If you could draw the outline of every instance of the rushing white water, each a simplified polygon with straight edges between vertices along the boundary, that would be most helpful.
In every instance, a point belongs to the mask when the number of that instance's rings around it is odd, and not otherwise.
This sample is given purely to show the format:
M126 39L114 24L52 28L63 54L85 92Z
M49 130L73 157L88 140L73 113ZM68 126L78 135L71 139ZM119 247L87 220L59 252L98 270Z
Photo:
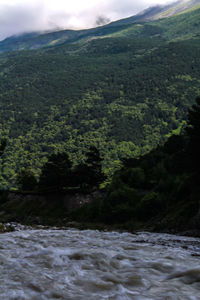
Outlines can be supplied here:
M93 231L89 230L81 231L75 229L63 230L23 230L10 233L0 234L0 300L7 300L40 300L53 299L94 300L103 299L126 300L130 299L141 300L149 299L156 300L164 299L181 300L188 299L193 300L200 299L200 239L163 234L141 233L137 234Z

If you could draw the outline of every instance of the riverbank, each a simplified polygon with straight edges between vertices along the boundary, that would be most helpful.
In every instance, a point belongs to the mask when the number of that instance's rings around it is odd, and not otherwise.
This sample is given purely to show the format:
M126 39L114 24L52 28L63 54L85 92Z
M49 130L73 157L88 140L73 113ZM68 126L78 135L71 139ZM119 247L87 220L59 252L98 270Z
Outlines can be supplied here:
M127 232L134 234L138 234L141 232L145 232L162 234L168 234L189 237L193 237L200 238L200 230L196 229L192 229L183 231L179 231L174 229L164 229L161 231L156 230L156 227L148 226L143 224L138 224L132 227L127 225L122 224L110 225L99 223L86 223L76 222L70 221L72 222L67 222L67 220L62 220L62 225L55 222L56 223L51 222L51 225L46 224L26 223L22 223L24 224L13 222L4 224L0 223L0 234L7 232L36 229L39 230L48 230L53 229L58 230L73 229L77 229L81 231L86 230L92 230L106 232L114 232L123 233Z
M34 225L55 226L66 226L66 223L69 222L69 216L71 212L81 207L94 201L95 199L103 197L103 194L96 190L89 193L85 192L70 191L66 193L52 193L46 194L36 193L32 193L12 192L6 191L1 194L0 200L0 223L7 223L14 222L34 226Z
M189 236L200 237L199 218L199 211L191 218L188 214L188 204L187 206L182 202L177 205L170 208L166 214L159 213L156 217L147 219L143 221L139 221L133 217L125 222L121 223L117 222L111 224L95 219L95 214L104 198L104 194L96 191L90 194L86 194L74 192L70 194L64 195L53 194L49 195L45 195L13 193L8 193L7 196L2 197L3 200L0 206L0 222L4 224L13 223L21 224L35 228L40 228L41 225L47 228L57 227L58 228L76 228L82 230L89 229L93 230L127 232L133 233L141 231L156 232L182 235ZM13 230L12 226L9 228L1 226L0 232L10 231Z
M42 216L29 216L25 219L16 218L16 216L9 215L8 219L4 218L4 223L0 223L0 233L11 232L16 230L31 229L48 229L55 228L60 230L65 229L71 228L75 228L79 230L94 230L110 232L112 231L119 232L127 232L131 233L146 232L170 234L174 235L185 236L196 237L200 238L200 229L190 228L181 229L177 228L170 228L168 227L160 229L158 224L154 222L142 223L135 222L124 224L113 224L111 225L102 223L92 222L79 222L70 220L66 217L62 218L57 218L50 216L40 217Z
M0 234L7 232L11 232L15 231L15 228L10 224L4 224L0 223Z

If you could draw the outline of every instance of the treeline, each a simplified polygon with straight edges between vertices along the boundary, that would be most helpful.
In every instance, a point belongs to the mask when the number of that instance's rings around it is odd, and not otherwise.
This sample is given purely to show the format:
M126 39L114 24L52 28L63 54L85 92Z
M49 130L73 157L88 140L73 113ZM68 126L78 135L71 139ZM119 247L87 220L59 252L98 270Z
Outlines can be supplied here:
M72 219L87 222L92 222L108 224L123 224L122 227L137 229L150 223L156 230L169 229L177 230L193 228L200 229L200 217L198 214L200 207L199 205L200 193L200 98L196 98L196 103L189 111L188 123L182 134L171 136L164 145L160 146L138 159L132 158L123 160L123 165L121 169L114 174L111 184L108 189L107 196L102 200L97 201L80 209L72 214Z
M49 156L48 161L43 165L38 181L33 171L29 168L22 168L18 174L16 181L19 191L33 193L33 192L46 194L54 192L57 193L66 192L74 189L80 192L91 192L92 189L98 188L101 183L105 180L105 176L102 171L101 161L102 161L99 151L95 146L91 146L86 154L85 162L77 165L73 167L68 155L66 152L60 153L55 153Z

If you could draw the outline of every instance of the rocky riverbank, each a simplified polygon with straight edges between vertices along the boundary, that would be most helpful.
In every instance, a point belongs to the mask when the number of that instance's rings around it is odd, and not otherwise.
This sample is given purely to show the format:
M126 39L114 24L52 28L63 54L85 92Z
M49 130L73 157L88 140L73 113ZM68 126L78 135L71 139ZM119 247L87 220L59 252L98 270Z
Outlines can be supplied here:
M15 228L10 224L4 224L0 223L0 234L7 232L11 232L15 231Z

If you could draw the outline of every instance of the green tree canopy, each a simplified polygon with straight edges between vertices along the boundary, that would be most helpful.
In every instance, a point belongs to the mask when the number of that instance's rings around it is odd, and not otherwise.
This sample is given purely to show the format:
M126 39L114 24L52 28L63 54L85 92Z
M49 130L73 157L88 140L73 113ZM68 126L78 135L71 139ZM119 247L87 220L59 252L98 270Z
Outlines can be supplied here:
M79 185L83 187L83 186L90 187L98 187L100 183L101 183L105 180L105 176L102 171L102 164L101 166L102 159L99 151L95 146L91 146L86 154L86 159L85 163L82 163L78 165L75 171L76 180Z
M37 183L34 172L29 168L22 168L17 175L17 177L16 182L20 189L24 191L32 191L36 188L37 184Z
M0 157L2 155L6 146L6 141L4 138L0 143Z
M43 166L39 182L39 190L48 192L53 191L59 191L63 190L64 187L66 187L70 186L71 182L71 169L72 165L71 161L70 161L67 153L63 152L63 153L52 154L49 158L47 162Z
M189 138L189 153L191 157L192 167L196 169L199 169L200 163L200 97L197 97L196 100L196 104L192 106L193 107L189 110L188 117L188 126L186 129L187 134L188 132Z

